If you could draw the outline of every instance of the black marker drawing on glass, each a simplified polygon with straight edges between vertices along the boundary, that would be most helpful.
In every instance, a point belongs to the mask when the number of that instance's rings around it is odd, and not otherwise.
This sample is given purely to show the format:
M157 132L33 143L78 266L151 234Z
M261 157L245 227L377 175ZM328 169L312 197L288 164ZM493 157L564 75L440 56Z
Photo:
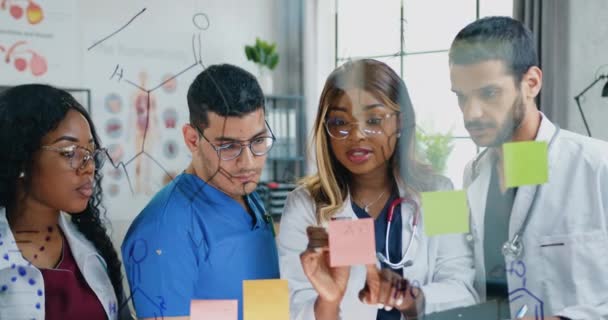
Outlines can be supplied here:
M141 157L145 156L156 164L165 174L170 179L174 178L160 163L145 150L146 139L150 128L150 118L151 98L150 94L154 91L162 87L169 82L174 81L176 78L199 65L204 69L206 68L202 59L202 48L201 31L207 30L210 26L210 22L207 15L203 13L197 13L192 17L193 24L198 31L192 37L193 63L181 71L166 79L156 86L150 89L145 88L124 77L124 68L117 64L110 77L110 80L115 78L119 82L123 81L123 77L125 82L141 91L145 101L141 104L146 108L140 113L145 116L141 118L143 137L141 140L141 146L138 153L126 161L116 161L108 155L111 165L116 169L120 168L124 171L132 194L135 194L131 178L128 174L126 167ZM224 99L227 109L229 107Z
M87 49L89 51L95 47L108 39L112 37L124 29L129 25L140 15L147 9L145 8L144 8L132 18L123 26L114 32L107 36L97 41Z
M147 107L144 136L138 153L128 160L116 160L108 155L111 165L116 169L120 169L124 172L132 194L135 193L126 167L139 157L145 156L152 160L170 179L174 178L164 167L145 150L145 144L149 128L150 114L150 94L190 70L198 66L206 69L202 56L202 32L210 28L210 21L207 15L203 13L196 13L191 19L197 31L193 34L191 43L193 56L193 63L170 77L164 78L160 84L150 89L144 88L125 77L125 69L117 64L110 76L110 80L115 79L119 82L123 81L136 88L146 95ZM132 265L127 272L136 284L130 290L130 295L117 309L118 314L135 296L140 295L144 298L140 300L151 304L159 311L155 314L155 318L164 319L164 313L167 308L164 296L152 296L144 291L138 284L141 280L140 264L148 257L148 246L145 239L137 239L129 249L129 256L124 258L131 260ZM195 201L209 201L208 196L203 191L207 181L205 183L182 191L187 194L191 203ZM199 249L204 243L204 236L201 231L194 228L188 228L187 233L194 246ZM224 93L212 77L211 79L223 100L226 111L231 109L228 103ZM208 180L213 180L218 173L232 179L232 175L220 166ZM128 23L118 31L123 29L146 9L144 9ZM193 225L195 217L192 213L191 220ZM110 310L115 310L117 306L111 306ZM160 248L155 252L160 256ZM251 182L257 185L259 182Z

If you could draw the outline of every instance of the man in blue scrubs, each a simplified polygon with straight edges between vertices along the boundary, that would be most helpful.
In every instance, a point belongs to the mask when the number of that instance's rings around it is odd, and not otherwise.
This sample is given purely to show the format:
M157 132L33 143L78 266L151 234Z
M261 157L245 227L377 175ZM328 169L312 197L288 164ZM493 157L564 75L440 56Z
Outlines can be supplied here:
M194 299L239 299L239 319L242 319L242 280L279 278L278 259L271 218L266 214L259 196L254 192L268 153L275 139L265 120L264 96L254 76L239 67L225 64L211 66L197 76L187 92L190 121L182 130L186 146L192 154L192 161L186 169L158 193L132 223L122 246L122 254L134 304L138 318L187 319L190 313L190 302Z

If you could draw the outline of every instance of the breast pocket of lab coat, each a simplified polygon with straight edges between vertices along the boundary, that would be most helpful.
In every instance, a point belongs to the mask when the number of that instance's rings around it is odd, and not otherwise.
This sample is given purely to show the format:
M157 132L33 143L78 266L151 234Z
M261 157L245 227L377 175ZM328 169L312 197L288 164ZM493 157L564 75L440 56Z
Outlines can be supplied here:
M542 237L540 241L540 249L544 278L542 282L545 293L549 294L550 303L554 310L560 310L568 306L580 304L595 305L608 290L608 233L602 230Z
M6 282L0 275L0 319L44 319L43 311L44 305L42 304L44 297L37 296L36 290L32 290L20 282L23 282L22 278L17 280L16 282Z

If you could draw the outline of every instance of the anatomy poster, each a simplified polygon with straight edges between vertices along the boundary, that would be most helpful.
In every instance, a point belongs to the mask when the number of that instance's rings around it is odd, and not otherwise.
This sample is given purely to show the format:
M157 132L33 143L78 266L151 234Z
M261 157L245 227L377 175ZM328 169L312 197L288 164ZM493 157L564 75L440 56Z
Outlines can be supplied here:
M85 34L85 43L93 48L86 52L84 64L85 83L92 83L92 114L102 142L107 147L112 161L108 161L103 169L104 177L104 197L109 216L114 219L132 219L158 191L185 168L190 160L190 152L186 149L182 136L182 126L188 122L188 110L186 97L189 85L203 67L194 60L201 55L193 53L193 36L198 50L198 35L204 31L192 23L192 12L184 10L184 25L177 24L169 31L161 24L154 23L155 17L149 14L154 8L133 11L132 22L118 34L100 43L100 39L125 25L129 19L111 19L88 24ZM150 34L163 39L161 46ZM200 21L205 22L206 16L200 16Z
M47 82L66 87L72 87L79 81L79 58L77 25L78 20L75 0L0 0L0 78L3 85L13 85L21 83L38 82Z

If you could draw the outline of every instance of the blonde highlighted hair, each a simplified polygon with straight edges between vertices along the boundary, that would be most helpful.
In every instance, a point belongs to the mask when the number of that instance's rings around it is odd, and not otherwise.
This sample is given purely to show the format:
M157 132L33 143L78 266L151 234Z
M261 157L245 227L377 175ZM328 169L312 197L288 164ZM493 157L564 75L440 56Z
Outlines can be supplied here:
M417 193L432 188L431 181L434 174L428 165L423 164L416 160L415 151L415 113L406 86L400 77L387 65L379 61L371 59L363 59L348 62L334 70L327 79L320 98L318 110L313 129L310 149L315 151L316 157L317 173L303 178L301 182L309 191L315 204L318 224L328 221L343 207L348 191L350 183L350 173L336 158L329 144L329 136L325 129L325 121L330 106L334 103L349 89L361 89L373 95L391 109L400 112L399 120L400 136L398 143L398 147L388 160L396 182L408 193Z

